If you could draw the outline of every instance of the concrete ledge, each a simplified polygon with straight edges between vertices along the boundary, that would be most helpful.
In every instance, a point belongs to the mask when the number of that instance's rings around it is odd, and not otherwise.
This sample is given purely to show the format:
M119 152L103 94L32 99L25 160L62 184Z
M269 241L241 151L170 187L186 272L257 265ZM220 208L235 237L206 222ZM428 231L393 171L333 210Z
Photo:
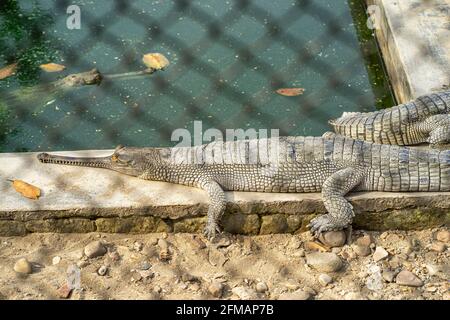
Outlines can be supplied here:
M407 102L419 96L433 91L442 90L442 85L450 85L450 23L449 19L450 11L450 0L433 0L429 1L415 0L366 0L368 5L379 5L381 15L379 22L380 27L376 30L376 34L393 88L394 92L399 103Z
M146 181L102 169L73 167L44 164L38 163L35 153L14 154L0 154L0 235L21 235L32 232L127 232L131 233L168 232L201 232L204 225L208 204L208 198L202 190L166 183ZM224 230L234 233L249 234L260 234L294 232L304 229L312 217L326 212L319 193L293 194L227 192L227 212L223 219ZM348 198L353 203L357 215L353 226L370 230L403 229L420 229L450 223L450 193L395 193L365 192L351 194ZM15 191L6 179L20 179L37 186L43 191L40 200L31 200L23 197ZM61 152L61 154L100 156L111 153L110 149L102 151Z

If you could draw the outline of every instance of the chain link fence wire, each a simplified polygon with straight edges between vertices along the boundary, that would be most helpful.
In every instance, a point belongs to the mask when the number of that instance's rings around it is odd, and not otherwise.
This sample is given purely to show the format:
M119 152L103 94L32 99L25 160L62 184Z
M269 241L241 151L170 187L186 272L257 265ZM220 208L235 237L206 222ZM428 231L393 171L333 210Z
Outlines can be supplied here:
M282 135L317 135L327 129L326 121L345 111L370 111L380 102L394 102L387 81L382 75L382 85L375 85L366 69L364 58L369 55L380 57L372 35L371 45L361 49L365 42L360 39L367 19L363 1L281 1L276 3L265 1L214 1L206 3L201 1L111 1L106 4L64 1L37 1L32 4L22 1L6 0L0 6L1 40L3 65L18 63L17 75L0 81L2 151L21 151L99 149L110 148L117 144L147 146L170 146L172 132L179 127L192 130L193 120L201 120L204 130L211 127L221 130L228 128L277 128ZM65 89L50 85L67 74L89 71L96 66L102 74L122 73L144 69L140 59L146 52L159 52L167 56L171 64L165 70L144 78L104 81L98 86L84 86ZM80 29L67 29L68 7L74 4L80 7ZM63 63L67 68L62 75L42 72L38 65L49 62ZM305 87L305 93L297 97L282 97L275 92L278 88ZM383 70L379 59L379 70Z

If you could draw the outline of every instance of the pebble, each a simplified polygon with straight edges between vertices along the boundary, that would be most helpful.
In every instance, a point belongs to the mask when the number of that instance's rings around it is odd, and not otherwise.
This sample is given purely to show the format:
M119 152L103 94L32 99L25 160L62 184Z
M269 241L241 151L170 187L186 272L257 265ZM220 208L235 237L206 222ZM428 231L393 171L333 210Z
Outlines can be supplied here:
M219 241L215 244L216 248L223 248L227 247L231 245L231 242L229 238L227 237L221 237Z
M329 231L327 232L321 233L320 237L319 235L319 240L330 247L340 247L344 245L346 241L346 235L344 231Z
M120 260L120 256L118 252L116 251L114 251L110 253L109 256L112 261L116 262Z
M409 271L405 270L403 270L397 275L396 279L396 283L400 285L416 287L419 287L423 285L423 284L422 280L417 277L416 275Z
M440 230L442 231L438 231L436 235L436 239L439 241L446 243L450 242L450 231L446 230Z
M136 282L141 280L142 279L142 275L138 272L137 271L133 271L131 277L131 282Z
M54 258L53 256L52 263L54 265L56 265L60 263L61 259L61 257L59 256L55 256Z
M300 248L302 243L301 242L299 238L298 240L298 238L294 236L294 238L293 236L289 242L288 248L292 250L296 250Z
M251 300L256 299L257 295L256 291L250 288L240 286L232 289L232 293L239 297L242 300Z
M333 280L332 277L327 274L320 274L318 278L318 280L321 285L326 286L331 283L332 283Z
M289 279L281 284L281 285L289 290L297 290L300 286L298 281L293 279Z
M78 261L76 265L80 268L83 268L89 265L89 262L85 260L82 260Z
M430 246L430 250L437 252L444 252L446 250L446 246L445 243L438 241L439 242L435 242Z
M305 255L305 250L303 248L299 248L301 249L296 250L293 255L293 256L298 257L304 257Z
M213 281L207 288L209 293L214 297L219 298L221 297L223 293L224 285L221 283L217 281Z
M396 274L395 272L387 269L386 269L382 271L382 276L385 281L389 283L393 282Z
M144 246L142 242L135 241L133 246L134 250L139 252L140 251L142 250Z
M346 294L345 293L344 299L347 300L367 300L361 293L357 292L350 292Z
M377 262L384 259L388 257L389 253L383 248L379 246L377 246L373 255L373 258L375 262Z
M138 272L143 279L152 278L154 277L154 272L150 270L142 270L138 271Z
M265 282L258 282L256 285L256 291L259 293L264 293L268 290L268 286L267 285Z
M283 293L279 295L278 300L308 300L312 297L311 296L309 293L302 290L295 290L297 291L291 292Z
M109 269L105 266L101 266L97 271L98 275L102 276L106 275L106 274L108 270Z
M94 241L85 246L84 251L85 255L89 258L93 258L101 256L103 256L107 251L104 245L99 241Z
M313 268L320 272L335 272L341 269L343 264L341 260L337 255L333 253L323 252L315 252L306 255L307 264Z
M70 295L73 289L66 283L65 284L61 286L58 290L58 295L60 298L65 299L69 298Z
M151 264L147 261L144 261L140 266L140 270L147 270L151 268Z
M437 265L433 264L426 264L426 268L428 272L429 275L433 276L437 274L441 271L441 267Z
M26 259L24 258L20 258L22 259L17 260L13 268L15 272L25 274L31 274L32 272L32 266L30 262Z
M370 247L373 241L372 237L369 235L365 235L361 237L360 237L356 240L356 244L360 246L365 246Z
M357 255L363 257L365 257L371 254L371 251L370 246L355 244L357 245L353 245L352 248Z

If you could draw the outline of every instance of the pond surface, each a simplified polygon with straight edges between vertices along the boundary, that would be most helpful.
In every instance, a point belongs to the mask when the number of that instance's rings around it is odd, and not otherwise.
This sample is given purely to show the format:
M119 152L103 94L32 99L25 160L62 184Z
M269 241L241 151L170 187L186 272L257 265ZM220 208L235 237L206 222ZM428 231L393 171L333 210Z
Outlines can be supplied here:
M247 3L243 1L125 1L126 7L117 6L116 1L74 1L81 8L81 30L68 30L66 8L56 6L55 1L8 1L10 6L0 7L0 66L19 61L18 74L0 81L0 150L4 152L111 148L118 144L142 146L174 146L171 135L175 129L185 128L192 132L194 120L202 121L202 129L279 129L282 135L320 135L329 129L327 121L338 116L344 111L372 111L380 101L380 92L374 94L375 80L370 80L348 1L284 1L261 0ZM42 91L36 85L51 82L70 74L97 68L105 75L146 69L141 61L142 55L149 52L160 52L170 60L170 66L150 76L118 80L57 93ZM39 65L48 62L63 64L68 68L58 73L47 73L39 69ZM303 95L288 97L277 94L276 89L285 87L305 88ZM32 30L34 26L43 30Z

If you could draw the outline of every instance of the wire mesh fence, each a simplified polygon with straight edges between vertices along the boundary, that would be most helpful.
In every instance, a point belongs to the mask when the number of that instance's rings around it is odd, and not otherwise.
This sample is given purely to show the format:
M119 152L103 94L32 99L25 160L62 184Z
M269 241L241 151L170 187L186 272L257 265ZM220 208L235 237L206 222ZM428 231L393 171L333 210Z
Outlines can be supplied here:
M107 4L91 4L82 2L72 8L69 1L41 1L31 5L16 1L4 1L1 8L2 56L4 65L17 64L17 76L3 79L0 87L2 99L2 145L4 151L22 151L92 149L110 148L119 143L144 146L172 145L171 136L176 127L192 130L195 119L202 121L203 129L213 127L223 131L227 128L279 128L282 135L318 135L327 129L326 121L345 111L369 111L382 104L387 107L393 100L386 78L367 71L364 58L370 55L380 57L374 39L357 42L364 36L361 30L367 27L363 2L295 1L268 2L262 1L217 1L209 3L190 1L112 1ZM166 55L171 64L165 70L148 77L126 78L107 81L108 75L144 69L140 60L144 53L156 51ZM97 67L104 80L97 86L71 86L59 79L69 74L87 71ZM59 62L67 67L62 73L44 73L38 66L49 62ZM297 97L282 97L275 90L292 87L305 88L304 94ZM382 71L381 61L377 67Z

